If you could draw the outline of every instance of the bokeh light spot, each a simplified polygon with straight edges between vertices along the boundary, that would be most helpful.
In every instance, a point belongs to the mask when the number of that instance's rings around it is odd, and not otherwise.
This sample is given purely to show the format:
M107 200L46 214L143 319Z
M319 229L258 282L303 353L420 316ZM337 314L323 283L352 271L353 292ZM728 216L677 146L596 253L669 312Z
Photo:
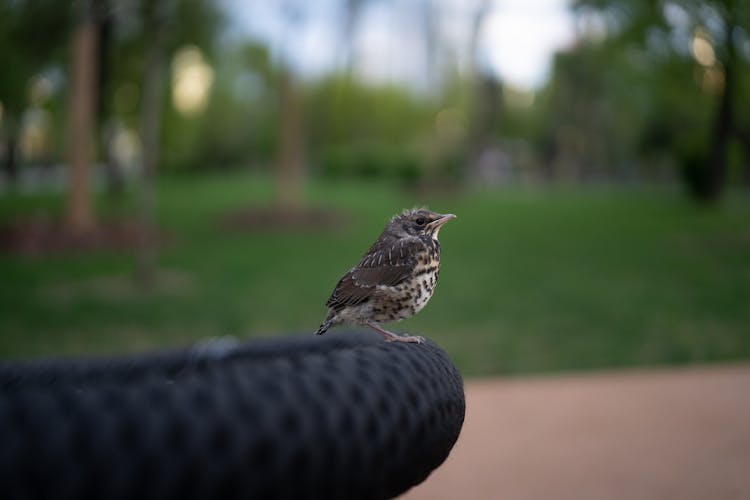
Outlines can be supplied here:
M187 46L180 49L174 57L172 67L172 96L173 104L178 112L186 116L192 116L198 114L204 110L207 104L214 77L214 70L206 61L200 49L194 46Z
M716 61L715 51L709 40L703 31L698 30L692 40L691 47L691 51L696 61L701 65L705 67L709 67L714 65Z

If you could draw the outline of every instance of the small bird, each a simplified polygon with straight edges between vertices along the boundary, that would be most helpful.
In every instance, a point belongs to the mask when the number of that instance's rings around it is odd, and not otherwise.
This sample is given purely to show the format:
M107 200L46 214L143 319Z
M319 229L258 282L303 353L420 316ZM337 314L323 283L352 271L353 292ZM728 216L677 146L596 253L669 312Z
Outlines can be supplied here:
M427 303L434 292L440 268L441 245L438 241L438 233L445 223L457 217L453 214L440 214L422 208L407 210L393 217L375 242L357 265L344 274L337 284L326 304L329 308L327 316L315 333L322 336L330 327L344 323L367 326L378 332L388 341L421 343L425 340L420 336L398 335L381 327L380 323L403 320L419 312Z

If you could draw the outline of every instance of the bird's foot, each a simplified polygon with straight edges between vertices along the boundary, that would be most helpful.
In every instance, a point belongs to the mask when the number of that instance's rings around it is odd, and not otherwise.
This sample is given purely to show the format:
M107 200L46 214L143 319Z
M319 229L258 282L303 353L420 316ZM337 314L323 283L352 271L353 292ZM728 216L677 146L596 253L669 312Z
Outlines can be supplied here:
M419 344L424 343L425 339L420 336L403 335L398 335L383 328L380 325L373 321L369 321L365 323L365 324L382 335L387 342L398 342L415 343Z
M404 335L397 335L395 333L393 337L387 337L385 341L392 342L397 342L414 343L421 344L425 342L425 338L420 336Z

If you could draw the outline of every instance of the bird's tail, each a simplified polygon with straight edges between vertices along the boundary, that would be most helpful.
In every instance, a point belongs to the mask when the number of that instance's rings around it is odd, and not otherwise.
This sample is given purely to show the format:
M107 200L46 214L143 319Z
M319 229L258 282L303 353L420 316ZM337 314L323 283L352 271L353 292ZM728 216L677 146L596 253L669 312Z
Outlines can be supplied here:
M336 317L337 315L333 309L329 309L327 316L323 322L315 332L316 335L323 335L331 327L336 325L340 323L340 319Z
M332 322L328 319L326 319L319 327L315 332L316 335L322 335L332 326Z

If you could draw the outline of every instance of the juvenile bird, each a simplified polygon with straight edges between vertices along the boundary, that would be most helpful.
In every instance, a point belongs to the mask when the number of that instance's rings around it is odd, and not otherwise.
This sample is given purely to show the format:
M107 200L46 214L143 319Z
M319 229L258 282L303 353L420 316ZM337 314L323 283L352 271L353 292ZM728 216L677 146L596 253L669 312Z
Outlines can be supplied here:
M382 328L379 323L404 320L419 312L427 303L433 294L439 274L441 247L437 236L443 224L457 217L452 214L440 214L424 209L411 209L393 217L375 242L357 265L348 271L338 282L326 304L329 308L327 316L315 333L322 336L330 327L344 323L368 326L382 335L386 341L413 342L420 343L424 341L423 337L407 335L401 336Z

